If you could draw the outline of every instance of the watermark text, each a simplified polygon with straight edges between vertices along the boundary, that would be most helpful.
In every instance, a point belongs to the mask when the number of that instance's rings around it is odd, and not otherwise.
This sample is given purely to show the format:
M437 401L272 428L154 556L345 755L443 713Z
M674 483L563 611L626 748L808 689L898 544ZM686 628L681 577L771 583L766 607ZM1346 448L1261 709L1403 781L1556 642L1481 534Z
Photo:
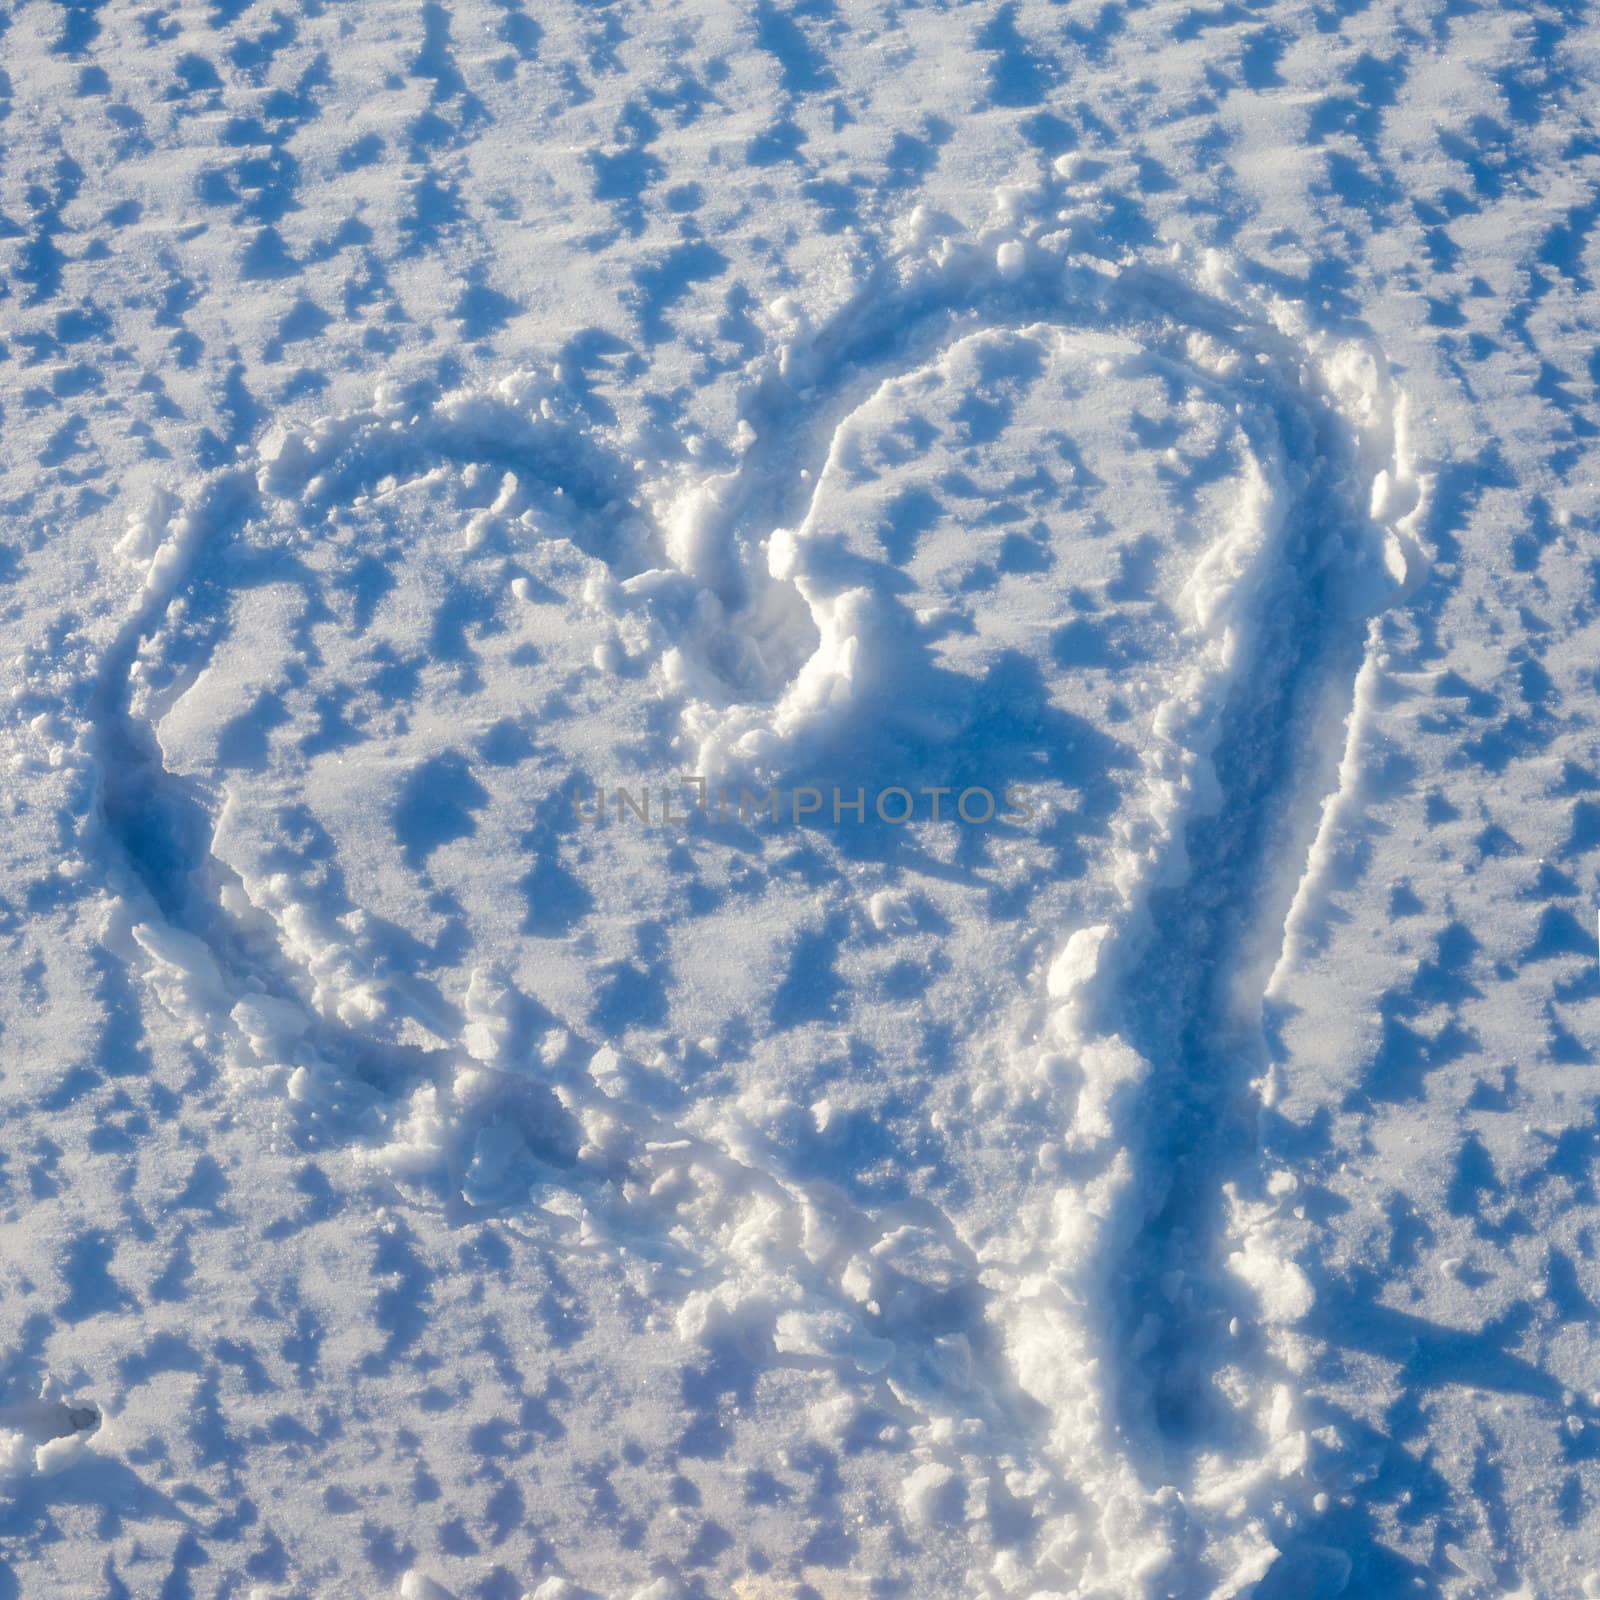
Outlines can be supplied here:
M797 826L904 825L915 822L951 822L966 826L1023 825L1036 815L1025 785L1011 784L996 788L981 784L865 786L830 783L753 788L743 785L713 785L700 775L686 775L668 784L600 787L587 794L575 787L570 795L574 815L586 826L606 821L649 826L683 825L698 815L719 824L736 820L740 825Z

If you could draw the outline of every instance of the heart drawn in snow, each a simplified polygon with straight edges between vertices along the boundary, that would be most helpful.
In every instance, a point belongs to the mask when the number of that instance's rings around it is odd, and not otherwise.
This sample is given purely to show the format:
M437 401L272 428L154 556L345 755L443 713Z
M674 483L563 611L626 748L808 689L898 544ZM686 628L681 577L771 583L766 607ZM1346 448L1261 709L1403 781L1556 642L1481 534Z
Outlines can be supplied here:
M1147 1217L1161 1202L1134 1158L1160 1090L1161 1029L1123 1024L1164 970L1151 899L1186 882L1196 820L1289 810L1327 762L1261 729L1347 707L1368 619L1419 570L1404 518L1415 509L1380 363L1361 351L1315 359L1217 283L1075 259L1073 234L1036 227L915 253L819 330L776 308L786 349L750 395L738 458L696 479L664 466L655 480L584 421L555 372L417 406L399 395L268 444L257 469L132 529L129 549L155 552L153 605L130 708L160 740L156 805L201 835L184 894L135 930L170 998L211 1031L242 1092L288 1105L290 1137L342 1144L420 1203L538 1211L551 1225L657 1237L725 1288L676 1293L686 1337L755 1316L768 1350L833 1360L930 1412L961 1404L999 1430L1023 1429L1015 1388L1064 1417L1096 1356L1086 1325L1022 1287L1029 1260L1090 1294L1104 1277L1106 1217ZM748 1211L771 1209L771 1272L793 1288L789 1310L752 1311L731 1286L749 1268ZM1242 824L1238 846L1206 845L1213 881L1248 876L1269 849ZM1080 1422L1056 1454L1110 1481L1113 1446ZM973 1364L965 1401L929 1376L930 1349ZM1170 1032L1209 1021L1200 991L1175 984ZM777 818L740 812L775 789Z

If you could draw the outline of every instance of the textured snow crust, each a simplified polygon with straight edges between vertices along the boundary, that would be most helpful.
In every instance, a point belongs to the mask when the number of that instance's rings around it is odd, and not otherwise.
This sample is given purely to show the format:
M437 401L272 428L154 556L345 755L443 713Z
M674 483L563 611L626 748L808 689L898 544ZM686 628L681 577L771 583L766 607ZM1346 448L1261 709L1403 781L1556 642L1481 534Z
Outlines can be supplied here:
M1295 1597L1600 1593L1595 1348L1596 646L1593 45L1578 13L1362 7L331 4L21 8L0 27L7 826L0 880L0 1594L502 1597Z

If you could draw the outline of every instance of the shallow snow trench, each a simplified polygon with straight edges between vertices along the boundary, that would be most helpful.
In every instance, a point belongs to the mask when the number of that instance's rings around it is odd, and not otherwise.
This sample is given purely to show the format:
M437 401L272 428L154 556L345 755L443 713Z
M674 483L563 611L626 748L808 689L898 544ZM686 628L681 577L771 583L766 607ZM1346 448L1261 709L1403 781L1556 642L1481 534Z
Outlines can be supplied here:
M793 1427L838 1436L871 1410L894 1419L901 1521L912 1539L964 1529L951 1557L972 1593L1227 1595L1261 1577L1314 1509L1317 1487L1293 1412L1294 1325L1312 1291L1292 1259L1293 1177L1257 1170L1250 1118L1270 1089L1258 1011L1339 765L1370 621L1422 572L1400 414L1376 352L1297 342L1293 308L1254 302L1224 264L1111 263L1095 254L1091 221L1016 201L978 238L923 227L865 294L817 328L787 303L772 309L777 354L748 395L737 458L719 474L652 465L584 423L555 371L419 404L401 393L267 444L255 468L220 474L134 524L124 545L149 580L103 680L99 722L107 838L127 869L126 924L155 992L227 1061L240 1095L274 1098L282 1139L345 1147L381 1183L459 1218L500 1210L628 1263L678 1338L831 1386ZM696 809L685 773L716 789L865 791L865 814L727 821ZM869 798L882 788L1026 794L1026 820L880 822ZM648 793L653 813L584 823L570 798Z

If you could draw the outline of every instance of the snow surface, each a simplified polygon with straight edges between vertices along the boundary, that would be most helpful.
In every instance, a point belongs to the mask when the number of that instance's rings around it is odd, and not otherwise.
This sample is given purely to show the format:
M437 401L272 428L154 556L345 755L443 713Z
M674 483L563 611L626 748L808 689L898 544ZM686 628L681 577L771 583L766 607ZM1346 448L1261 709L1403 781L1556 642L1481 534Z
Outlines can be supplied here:
M1600 1015L1600 500L1598 30L1581 4L851 0L231 0L147 6L27 1L0 9L0 558L7 823L0 851L0 1596L1091 1599L1600 1596L1600 1101L1592 1042Z

